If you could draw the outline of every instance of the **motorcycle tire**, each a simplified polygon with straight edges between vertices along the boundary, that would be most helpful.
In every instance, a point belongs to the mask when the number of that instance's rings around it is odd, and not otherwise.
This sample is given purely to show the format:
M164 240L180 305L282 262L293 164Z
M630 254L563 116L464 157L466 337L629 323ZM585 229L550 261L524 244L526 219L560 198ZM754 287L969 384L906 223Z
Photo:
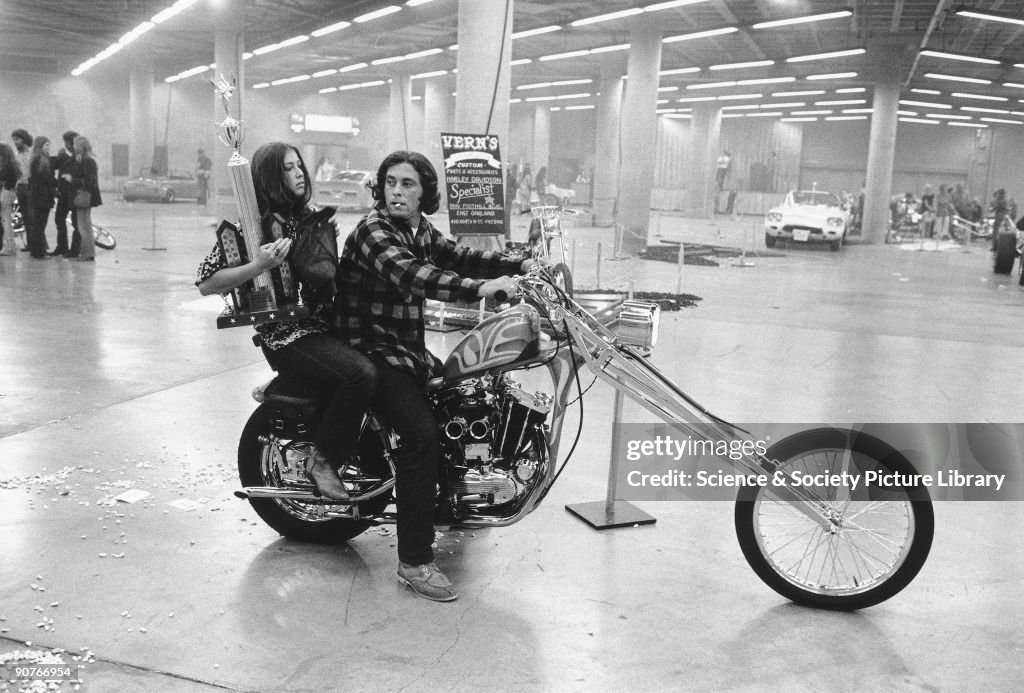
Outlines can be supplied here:
M261 519L280 534L288 539L317 544L341 544L357 536L374 524L369 520L355 520L344 518L328 518L317 515L323 503L311 504L297 501L250 497L249 502ZM267 405L261 404L250 417L243 431L238 447L238 470L242 487L275 486L279 485L273 474L264 470L264 454L273 454L273 450L265 450L270 444L260 440L271 433L270 414ZM375 470L378 474L388 466L382 462L383 442L371 435L359 438L358 455L361 461L376 462ZM366 516L383 511L390 500L392 494L385 494L368 502L368 507L360 506L361 515ZM379 455L381 460L368 460Z
M1000 233L997 238L994 265L994 273L1007 275L1011 274L1016 255L1016 239L1015 234L1009 233Z
M862 433L835 429L816 429L795 434L770 447L765 456L778 462L778 468L788 480L791 474L848 473L860 475L862 483L845 498L837 498L836 486L806 487L835 514L828 530L796 508L793 501L782 500L767 486L744 486L739 491L735 508L735 526L741 550L752 569L769 587L793 602L806 606L839 611L850 611L870 607L894 596L909 584L919 572L929 554L934 530L934 513L927 489L922 485L864 486L864 473L872 469L899 482L918 472L904 456L879 439Z
M105 228L97 225L93 225L94 239L94 244L98 247L108 250L113 250L117 245L116 238Z
M574 286L571 271L565 263L557 263L550 268L550 276L555 285L562 289L571 299L574 294Z

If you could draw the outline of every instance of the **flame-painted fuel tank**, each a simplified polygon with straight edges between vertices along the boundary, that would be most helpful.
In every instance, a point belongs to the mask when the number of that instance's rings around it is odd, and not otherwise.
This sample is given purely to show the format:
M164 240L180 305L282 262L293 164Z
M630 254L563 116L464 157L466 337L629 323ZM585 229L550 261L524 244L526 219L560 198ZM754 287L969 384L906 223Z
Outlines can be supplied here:
M539 313L531 305L519 304L486 319L474 328L457 344L444 364L444 379L448 381L459 380L484 373L494 369L527 362L539 355L541 334Z

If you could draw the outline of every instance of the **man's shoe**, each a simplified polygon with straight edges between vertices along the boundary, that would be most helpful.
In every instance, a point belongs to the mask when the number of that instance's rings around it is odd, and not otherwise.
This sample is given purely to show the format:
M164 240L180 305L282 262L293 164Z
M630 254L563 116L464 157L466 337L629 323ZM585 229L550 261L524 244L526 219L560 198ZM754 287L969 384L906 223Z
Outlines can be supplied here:
M314 456L306 471L307 475L316 487L318 493L322 496L332 500L347 501L350 497L336 470L331 467L326 458Z
M63 254L63 257L68 258L74 258L79 257L79 253L69 251Z
M65 249L55 249L55 250L47 252L48 255L53 256L63 256L69 250Z
M415 566L410 566L400 562L397 574L399 582L410 587L418 596L435 601L451 601L457 599L458 595L452 583L438 568L434 562Z

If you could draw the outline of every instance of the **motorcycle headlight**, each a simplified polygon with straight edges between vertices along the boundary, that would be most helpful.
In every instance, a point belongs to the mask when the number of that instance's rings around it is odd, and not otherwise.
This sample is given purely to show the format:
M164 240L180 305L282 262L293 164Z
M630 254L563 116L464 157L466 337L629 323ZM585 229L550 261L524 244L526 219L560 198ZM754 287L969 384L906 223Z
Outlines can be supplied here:
M766 216L767 221L772 222L778 222L782 221L783 215L777 212L769 212Z
M843 223L843 219L839 217L831 217L827 219L827 224L830 226L841 226Z
M660 306L656 303L641 301L627 301L623 302L614 331L619 342L648 351L653 348L657 340L660 320Z

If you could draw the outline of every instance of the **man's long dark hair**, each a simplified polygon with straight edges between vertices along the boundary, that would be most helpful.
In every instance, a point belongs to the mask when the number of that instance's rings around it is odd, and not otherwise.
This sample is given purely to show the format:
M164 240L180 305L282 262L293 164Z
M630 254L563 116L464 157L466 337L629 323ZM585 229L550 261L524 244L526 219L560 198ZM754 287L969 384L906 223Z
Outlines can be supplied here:
M270 212L302 214L312 197L312 182L301 154L295 147L282 142L271 142L260 146L254 153L250 164L259 210L262 215ZM304 175L305 185L302 197L297 196L285 185L284 160L288 151L294 151L298 157L298 164Z
M440 198L438 176L433 166L425 156L417 152L400 150L391 153L384 159L379 168L373 185L371 189L373 198L378 202L385 201L384 188L387 172L391 167L403 163L408 163L417 171L423 191L420 203L420 213L427 215L433 214L438 210L440 203Z

